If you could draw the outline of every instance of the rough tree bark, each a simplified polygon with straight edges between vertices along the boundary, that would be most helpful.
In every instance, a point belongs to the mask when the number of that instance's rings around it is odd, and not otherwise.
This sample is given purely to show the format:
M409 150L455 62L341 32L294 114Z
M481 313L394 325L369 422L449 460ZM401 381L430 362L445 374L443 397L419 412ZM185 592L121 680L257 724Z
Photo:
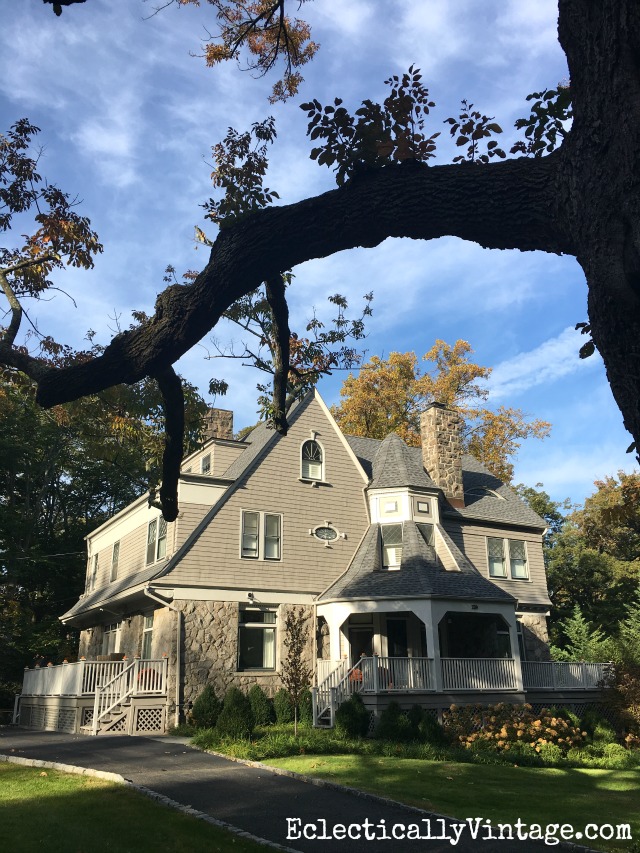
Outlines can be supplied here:
M640 2L636 0L559 0L559 37L569 63L575 123L560 149L544 159L518 159L487 165L428 166L411 161L357 174L344 187L295 204L262 210L219 232L208 264L192 285L168 287L157 299L155 316L142 328L116 336L102 356L80 365L54 371L33 363L28 371L38 382L38 402L47 407L92 393L121 382L133 382L147 375L158 376L214 327L221 315L237 298L299 263L358 246L373 247L390 236L429 240L451 234L491 248L517 248L575 255L584 270L589 290L589 317L593 338L604 360L610 385L626 426L640 448L640 92ZM23 354L4 351L3 361L25 370Z

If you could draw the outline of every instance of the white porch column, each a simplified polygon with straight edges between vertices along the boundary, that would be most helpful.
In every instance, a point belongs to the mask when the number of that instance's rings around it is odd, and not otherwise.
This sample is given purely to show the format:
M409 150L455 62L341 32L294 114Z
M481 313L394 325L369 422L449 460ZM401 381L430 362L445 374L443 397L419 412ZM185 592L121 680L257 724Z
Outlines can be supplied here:
M348 617L351 608L347 605L340 603L329 605L319 605L317 612L326 619L329 630L329 638L330 656L331 660L338 661L342 659L341 640L341 626Z
M432 600L428 599L422 600L413 600L408 602L409 608L425 625L426 631L427 653L432 662L432 667L433 687L436 692L442 692L442 682L441 663L438 632L438 621L435 614Z

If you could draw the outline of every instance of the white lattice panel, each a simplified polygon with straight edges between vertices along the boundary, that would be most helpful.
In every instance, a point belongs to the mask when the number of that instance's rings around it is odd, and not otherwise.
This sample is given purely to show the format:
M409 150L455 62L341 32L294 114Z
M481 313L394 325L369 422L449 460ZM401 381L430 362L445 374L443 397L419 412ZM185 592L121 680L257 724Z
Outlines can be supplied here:
M140 734L152 732L159 732L163 730L163 708L138 708L137 710L135 730L136 734Z

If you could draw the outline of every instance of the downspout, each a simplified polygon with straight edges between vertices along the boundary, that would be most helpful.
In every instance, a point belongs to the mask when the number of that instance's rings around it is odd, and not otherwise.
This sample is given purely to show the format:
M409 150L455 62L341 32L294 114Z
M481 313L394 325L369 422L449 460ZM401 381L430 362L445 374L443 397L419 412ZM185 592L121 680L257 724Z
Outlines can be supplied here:
M148 584L143 589L144 594L152 600L177 613L176 636L176 676L175 699L175 724L177 727L180 723L180 698L181 676L181 659L182 655L181 644L181 634L183 614L181 610L171 603L153 593Z

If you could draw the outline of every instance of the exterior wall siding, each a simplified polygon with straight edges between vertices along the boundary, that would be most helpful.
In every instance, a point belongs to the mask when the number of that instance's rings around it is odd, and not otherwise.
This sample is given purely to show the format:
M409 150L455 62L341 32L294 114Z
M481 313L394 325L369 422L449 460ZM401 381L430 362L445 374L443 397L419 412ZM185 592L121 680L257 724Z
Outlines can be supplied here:
M212 522L165 580L179 586L189 585L271 590L294 590L303 593L318 593L345 570L368 524L368 519L362 490L364 483L349 454L317 402L313 399L291 427L286 440L280 440L223 506ZM282 559L276 561L248 559L240 556L241 519L243 510L282 514ZM309 438L311 430L315 430L325 454L325 483L316 486L300 480L300 447ZM309 530L329 521L347 538L338 538L328 547L309 534Z
M550 605L546 581L541 536L531 531L507 530L503 528L484 526L480 524L463 523L446 520L443 525L455 543L482 574L502 589L514 596L523 604ZM487 537L500 537L517 540L524 540L526 543L529 580L502 579L489 576L487 549Z
M148 520L131 531L126 533L118 540L117 531L113 541L120 541L118 566L116 578L120 579L143 570L147 566L146 556ZM94 590L107 585L111 582L113 542L98 551L98 569ZM176 522L167 524L167 557L174 552L176 545ZM88 559L87 576L91 577L94 554ZM160 517L158 511L154 510L149 516L149 520Z

